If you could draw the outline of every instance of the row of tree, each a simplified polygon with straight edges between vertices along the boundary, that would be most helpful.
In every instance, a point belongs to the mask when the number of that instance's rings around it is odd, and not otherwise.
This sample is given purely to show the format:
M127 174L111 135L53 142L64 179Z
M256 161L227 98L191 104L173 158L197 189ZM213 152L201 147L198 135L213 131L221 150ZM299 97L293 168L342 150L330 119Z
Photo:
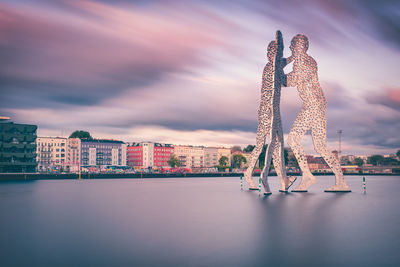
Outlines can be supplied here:
M221 156L218 161L218 165L216 166L220 169L225 169L230 167L233 168L241 168L242 164L247 164L247 158L241 154L233 154L231 164L232 165L228 166L229 158L225 156ZM293 156L289 157L287 149L284 149L285 164L290 167L298 167L297 159ZM181 167L181 162L175 155L171 155L170 159L166 162L172 167ZM249 145L242 151L239 146L235 146L231 148L232 153L233 151L249 153L252 152L255 147L254 145ZM265 145L262 150L259 157L259 164L260 168L264 168L265 155L268 145ZM273 165L271 161L271 168L273 168Z
M369 157L368 156L367 163L374 165L372 166L393 166L400 165L400 161L396 158L398 158L400 158L400 150L398 150L396 154L397 157L385 157L381 155L373 155ZM352 162L348 162L350 163L361 167L362 166L363 166L365 162L364 161L362 158L355 158Z
M220 169L224 169L229 167L236 168L240 168L243 162L244 164L248 161L247 160L244 156L240 154L235 154L237 155L233 155L232 159L231 166L228 166L229 160L229 158L225 156L221 156L218 162L219 164L217 167ZM178 167L182 166L182 165L179 159L173 154L172 154L167 162L171 167Z

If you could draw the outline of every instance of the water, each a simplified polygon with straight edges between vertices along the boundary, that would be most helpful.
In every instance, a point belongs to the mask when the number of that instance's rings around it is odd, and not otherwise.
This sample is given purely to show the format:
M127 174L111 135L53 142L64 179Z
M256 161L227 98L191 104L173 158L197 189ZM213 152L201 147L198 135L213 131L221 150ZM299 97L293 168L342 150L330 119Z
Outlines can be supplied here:
M276 176L271 178L272 196L259 198L257 191L240 191L239 177L225 178L114 179L110 180L45 180L29 182L14 182L0 183L0 266L279 266L399 266L400 260L400 194L400 176L367 176L367 195L362 194L362 177L352 175L346 179L354 192L345 194L324 193L323 189L333 184L333 176L317 177L318 181L307 193L279 193Z

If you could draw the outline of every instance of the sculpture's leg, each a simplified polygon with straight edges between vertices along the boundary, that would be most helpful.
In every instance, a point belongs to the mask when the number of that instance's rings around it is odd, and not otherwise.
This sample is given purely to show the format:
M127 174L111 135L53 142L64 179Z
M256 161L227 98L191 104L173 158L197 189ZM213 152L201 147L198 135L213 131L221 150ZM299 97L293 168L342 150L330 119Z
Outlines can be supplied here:
M316 182L315 178L312 174L308 166L305 152L301 144L301 140L307 131L311 127L312 115L310 111L303 106L296 119L290 131L288 139L288 143L292 150L298 162L300 168L302 172L302 179L300 185L296 189L291 191L306 192L308 187Z
M271 141L269 145L268 146L265 156L264 167L261 173L262 182L266 193L270 193L270 188L268 182L268 175L270 167L273 149L274 149L276 142L275 137L274 139L274 134L272 134Z
M248 168L246 170L244 175L246 180L249 185L249 189L257 189L257 187L254 183L252 177L253 171L257 162L257 161L265 143L265 132L262 126L262 124L260 124L258 128L256 140L256 146L253 150L251 156Z
M311 132L315 149L317 153L321 155L327 164L331 169L335 175L336 179L336 183L335 186L329 188L324 191L333 191L350 192L350 189L345 180L341 168L340 163L333 153L329 151L326 145L326 121L325 112L322 112L316 116L313 122Z
M275 145L273 152L273 159L274 167L275 169L281 185L280 190L282 192L286 192L296 179L296 177L287 177L287 176L284 157L284 146L283 133L281 124L280 123L277 127L276 135L275 136L276 140Z

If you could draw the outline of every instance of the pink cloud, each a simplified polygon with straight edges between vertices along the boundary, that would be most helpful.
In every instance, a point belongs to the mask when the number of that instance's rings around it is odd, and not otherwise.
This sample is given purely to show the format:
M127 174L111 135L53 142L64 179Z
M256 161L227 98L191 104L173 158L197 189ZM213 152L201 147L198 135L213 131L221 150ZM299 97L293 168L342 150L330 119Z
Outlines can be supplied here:
M228 45L221 36L225 26L233 27L229 23L214 15L205 11L201 14L208 17L209 22L200 24L186 16L182 17L174 16L180 12L169 9L160 10L156 5L154 9L142 10L134 6L125 7L109 5L92 1L68 1L69 9L58 10L22 5L3 4L0 16L0 44L8 49L10 60L3 64L3 71L9 75L31 79L52 80L68 82L72 79L77 83L82 82L88 84L95 82L99 83L106 82L130 71L135 75L135 71L141 75L154 69L155 72L168 72L181 69L188 65L192 66L203 62L201 55L202 51L216 47L223 47ZM218 21L218 26L213 25L213 21Z
M400 88L386 88L386 94L389 100L396 103L400 105Z

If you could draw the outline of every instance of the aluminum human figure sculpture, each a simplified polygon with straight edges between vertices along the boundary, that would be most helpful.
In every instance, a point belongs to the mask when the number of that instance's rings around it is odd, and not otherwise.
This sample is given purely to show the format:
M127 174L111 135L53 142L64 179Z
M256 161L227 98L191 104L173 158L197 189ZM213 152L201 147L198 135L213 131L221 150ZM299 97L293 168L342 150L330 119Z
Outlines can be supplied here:
M245 173L245 178L249 185L249 189L257 189L252 179L252 173L268 136L270 143L266 152L264 168L261 174L264 188L266 194L271 193L268 181L268 175L271 158L273 155L273 163L281 184L280 191L286 191L294 183L295 177L288 178L286 174L286 170L284 162L284 145L283 134L280 113L280 105L281 85L286 86L285 76L282 69L287 65L286 59L282 58L283 52L283 42L281 32L277 31L276 36L276 40L271 42L268 46L267 51L268 62L263 70L262 80L261 99L258 114L258 127L256 141L256 145L252 153L248 168Z
M288 143L292 149L302 171L302 179L300 185L293 192L306 192L309 186L315 183L316 181L309 168L304 150L300 142L307 131L311 129L311 133L315 150L322 156L334 173L336 177L336 185L324 190L327 192L349 192L350 190L344 178L338 159L328 149L326 145L326 100L318 80L317 67L316 61L310 56L306 52L309 46L308 38L304 35L298 34L292 39L290 47L294 61L293 66L293 71L287 74L287 86L296 87L303 102L301 110L297 116L289 134Z

